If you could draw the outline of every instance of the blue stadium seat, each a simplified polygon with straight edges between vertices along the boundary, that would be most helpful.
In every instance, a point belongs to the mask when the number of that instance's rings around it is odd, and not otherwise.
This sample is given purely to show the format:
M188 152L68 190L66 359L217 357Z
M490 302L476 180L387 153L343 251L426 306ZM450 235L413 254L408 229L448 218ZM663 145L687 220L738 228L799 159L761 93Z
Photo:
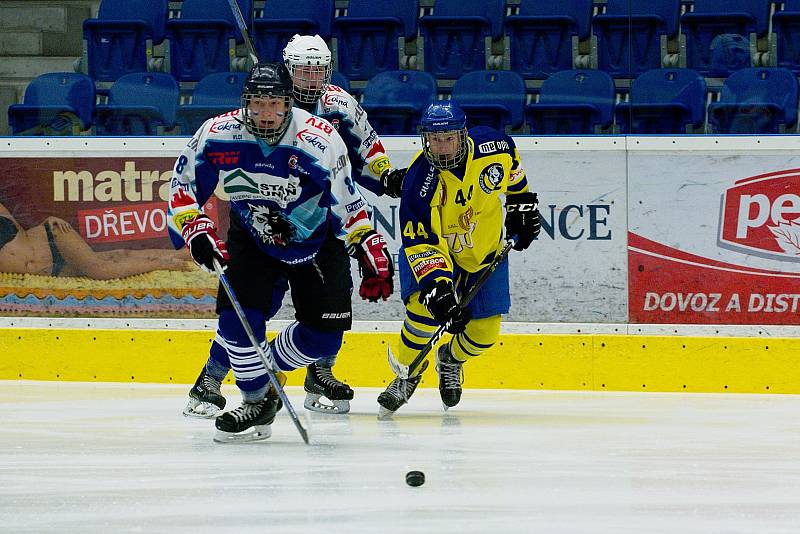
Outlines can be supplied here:
M84 20L83 31L87 72L92 79L99 81L114 81L121 75L148 70L148 58L152 56L152 48L154 44L160 44L164 38L165 23L168 11L168 0L101 0L97 18Z
M346 76L341 73L337 71L333 71L332 74L331 83L343 89L349 93L351 90L349 81Z
M119 78L111 87L107 104L98 104L95 108L94 121L98 135L157 135L162 130L174 128L179 98L179 87L175 79L168 73L149 72L128 74Z
M380 135L411 135L416 133L416 127L423 112L436 97L436 81L428 72L418 71L399 70L380 73L367 82L363 95L362 106L367 113L370 123Z
M790 70L781 68L747 68L734 72L724 83L719 101L710 104L708 108L708 119L714 133L757 134L780 133L782 129L788 130L794 128L797 122L798 94L798 82Z
M92 114L95 103L95 84L87 75L71 72L43 74L32 80L26 89L23 104L13 104L8 109L9 123L12 135L40 135L71 134L89 128L92 122Z
M419 6L418 0L386 1L364 0L350 0L346 16L334 18L334 33L338 42L338 69L351 80L369 80L378 73L400 69L398 39L410 40L416 38Z
M452 93L452 100L456 101L466 114L468 126L483 125L504 131L506 126L516 129L522 126L524 120L525 92L525 82L520 75L512 71L503 71L484 70L466 73L455 82Z
M680 8L680 0L607 0L605 13L593 18L593 32L597 39L598 68L607 72L615 77L633 77L647 70L661 67L662 56L661 43L662 37L675 37L678 32Z
M231 70L231 60L234 48L231 43L244 41L237 26L229 4L226 0L183 0L180 18L171 19L166 22L166 33L169 44L169 56L172 73L179 82L199 80L208 74L216 72L227 72ZM237 0L246 24L250 28L252 19L252 0Z
M607 128L612 125L615 88L614 81L607 73L597 70L568 70L555 73L543 82L538 103L529 104L525 109L526 119L532 134L550 134L576 135L596 133L596 127Z
M503 20L505 12L505 0L437 0L434 5L433 14L419 18L420 32L424 48L424 69L440 79L446 78L455 79L465 73L487 68L486 38L499 39L503 37Z
M181 133L191 135L209 118L240 108L242 91L248 74L243 72L228 72L226 73L214 73L205 77L196 85L192 94L192 103L180 106L177 111L176 122L180 127Z
M538 0L521 0L518 15L507 17L505 25L509 38L511 69L527 78L544 79L554 72L571 69L573 65L572 49L574 37L581 40L590 37L593 0L567 0L556 2L549 2Z
M706 76L712 75L711 56L711 44L716 36L724 34L737 34L748 40L753 33L760 37L766 34L769 22L770 0L694 0L694 11L683 14L681 18L681 33L686 36L686 44L687 66ZM728 73L712 73L717 77Z
M307 35L318 35L327 41L331 36L331 29L334 12L334 0L266 0L262 16L254 19L252 29L252 39L261 61L281 61L283 49L288 41L294 34Z
M800 0L785 0L783 10L776 12L773 16L773 31L776 36L776 46L777 66L789 69L796 75L800 75Z
M644 134L681 134L687 132L687 127L700 128L704 124L707 89L704 78L692 69L655 69L643 73L632 82L629 101L618 104L615 112L617 124L621 133Z

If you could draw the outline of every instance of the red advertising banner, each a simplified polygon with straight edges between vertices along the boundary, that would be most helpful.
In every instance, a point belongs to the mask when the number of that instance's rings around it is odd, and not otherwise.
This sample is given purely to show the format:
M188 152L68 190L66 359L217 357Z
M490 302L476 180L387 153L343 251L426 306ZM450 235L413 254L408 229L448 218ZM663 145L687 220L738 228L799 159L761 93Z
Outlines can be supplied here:
M0 197L0 315L212 317L217 284L213 276L202 272L191 261L186 250L175 251L167 235L167 199L174 157L143 157L18 158L2 157L0 163L4 171ZM220 200L213 196L204 209L214 220L219 219ZM218 221L227 232L227 216Z
M638 188L636 192L642 200L636 204L639 211L631 214L631 230L629 234L629 305L630 321L636 323L763 324L800 325L800 183L800 169L774 171L731 181L727 188L711 168L700 166L708 175L695 182L692 177L666 185ZM690 180L696 191L693 195L684 195L681 191Z

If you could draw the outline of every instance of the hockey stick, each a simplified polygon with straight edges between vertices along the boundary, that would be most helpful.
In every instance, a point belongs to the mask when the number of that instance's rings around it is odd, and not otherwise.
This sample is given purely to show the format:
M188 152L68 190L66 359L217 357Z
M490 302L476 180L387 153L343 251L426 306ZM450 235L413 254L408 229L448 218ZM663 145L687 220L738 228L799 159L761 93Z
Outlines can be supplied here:
M432 336L421 350L417 356L410 365L406 366L394 359L389 349L389 362L391 367L397 376L404 379L410 378L433 348L440 340L450 326L451 322L449 322L444 325L439 326ZM462 298L459 304L462 307L466 307L479 291L489 277L506 257L517 240L513 237L508 240L495 258L484 270L472 286Z
M259 60L255 49L250 37L242 14L239 6L237 0L227 0L230 6L235 19L246 46L251 60L254 66L258 64Z
M249 324L242 308L235 296L233 290L228 281L216 257L214 260L214 268L225 291L251 343L255 349L266 369L269 380L287 409L293 422L305 443L309 445L309 439L307 431L300 420L295 410L289 400L283 388L278 381L275 372L264 351L256 339L252 329Z

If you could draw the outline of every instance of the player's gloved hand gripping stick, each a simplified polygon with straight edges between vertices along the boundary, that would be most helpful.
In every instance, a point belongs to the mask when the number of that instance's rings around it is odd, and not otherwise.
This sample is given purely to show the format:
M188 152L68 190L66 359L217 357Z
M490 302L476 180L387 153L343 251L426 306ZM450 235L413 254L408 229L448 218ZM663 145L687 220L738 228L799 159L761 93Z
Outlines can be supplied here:
M439 326L411 364L407 366L401 363L394 358L390 349L388 359L391 368L399 378L407 379L413 375L450 326L450 323ZM504 260L516 243L517 237L513 235L505 244L492 262L483 271L473 285L462 298L459 305L463 308L467 306L475 296L489 277Z
M237 299L228 281L218 260L213 259L215 271L251 343L265 366L269 380L286 408L295 426L306 444L309 444L309 439L307 431L300 420L296 412L285 393L276 376L274 370L261 346L256 340L255 336Z

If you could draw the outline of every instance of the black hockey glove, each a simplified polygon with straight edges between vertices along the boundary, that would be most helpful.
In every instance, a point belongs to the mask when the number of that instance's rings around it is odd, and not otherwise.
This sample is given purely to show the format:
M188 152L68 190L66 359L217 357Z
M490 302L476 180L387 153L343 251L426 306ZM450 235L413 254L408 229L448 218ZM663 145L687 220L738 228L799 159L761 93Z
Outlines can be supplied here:
M452 334L456 334L464 331L471 318L471 314L469 310L460 306L457 301L452 282L445 280L439 280L434 286L420 294L420 301L426 308L440 325L449 325L447 331Z
M401 195L403 181L408 168L398 169L393 169L391 168L384 171L381 175L381 183L384 189L384 193L388 196L394 198L399 198Z
M514 237L516 241L513 247L515 250L520 251L527 249L534 239L538 237L541 228L537 193L526 192L518 194L507 195L506 200L506 212L505 225L507 237Z
M185 224L180 231L194 261L204 270L212 273L215 272L213 262L215 257L223 268L230 258L225 242L221 240L217 233L217 227L211 219L204 215L199 215L193 220Z

